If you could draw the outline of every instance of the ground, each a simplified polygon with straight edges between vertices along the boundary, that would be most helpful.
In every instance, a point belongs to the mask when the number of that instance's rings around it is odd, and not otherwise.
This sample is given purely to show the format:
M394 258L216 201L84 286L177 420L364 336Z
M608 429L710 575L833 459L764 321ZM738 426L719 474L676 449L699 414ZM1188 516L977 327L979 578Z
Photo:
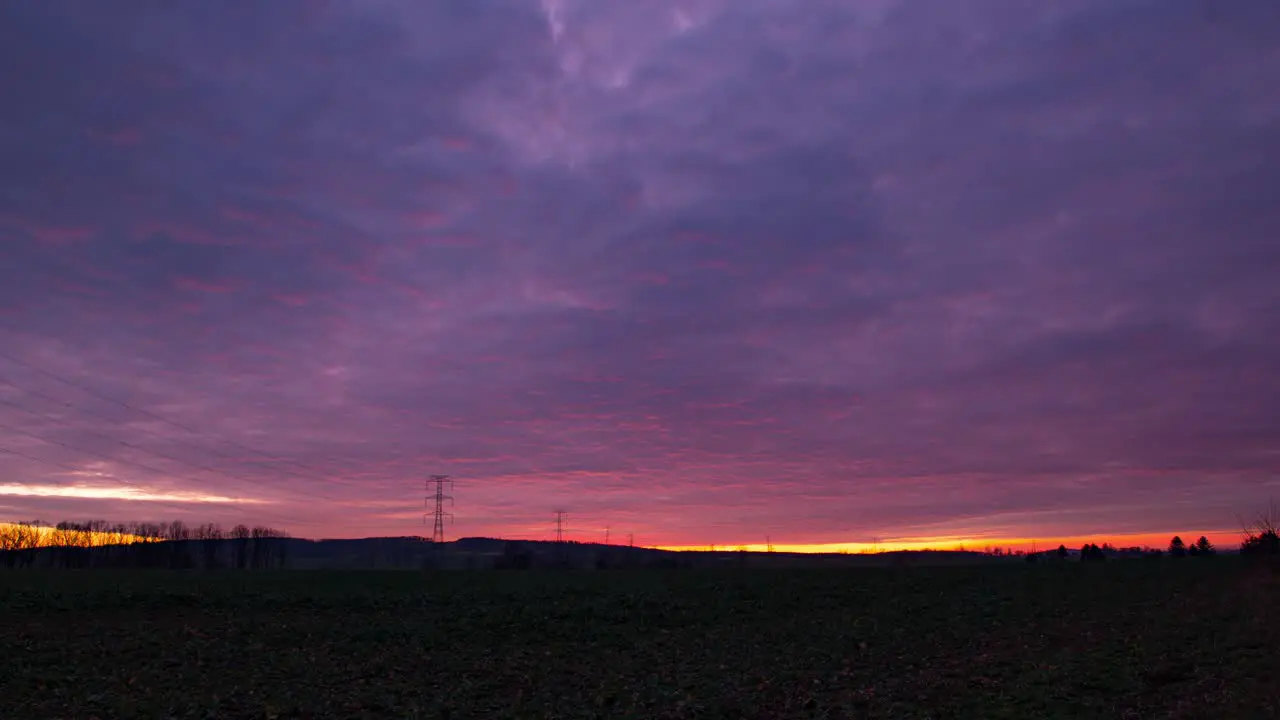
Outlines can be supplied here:
M1276 578L1235 558L1069 564L828 571L781 570L425 573L415 572L0 572L0 704L5 718L346 718L608 717L847 718L1258 718L1278 716Z

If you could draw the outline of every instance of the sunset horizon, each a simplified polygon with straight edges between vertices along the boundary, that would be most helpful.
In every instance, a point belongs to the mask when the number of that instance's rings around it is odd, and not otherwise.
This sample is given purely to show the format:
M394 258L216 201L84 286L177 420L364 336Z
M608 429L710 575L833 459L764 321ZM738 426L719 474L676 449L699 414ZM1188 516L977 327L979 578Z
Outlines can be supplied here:
M1032 537L1008 537L977 535L955 536L885 536L866 540L806 542L766 536L764 542L722 540L715 542L666 542L653 536L636 537L634 533L615 532L612 527L590 532L564 531L563 541L574 543L625 546L671 551L734 551L821 554L871 553L908 551L1033 553L1053 551L1061 545L1073 551L1086 544L1106 545L1116 549L1166 550L1174 537L1180 537L1188 546L1204 536L1218 551L1233 552L1257 527L1249 521L1242 521L1238 529L1185 529L1161 532L1092 534ZM216 527L225 539L234 525L268 527L295 539L308 541L351 540L409 537L431 540L429 533L415 532L376 534L310 534L293 531L287 527L263 525L249 520L225 526L215 523L202 523L196 518L158 518L141 522L164 526L178 519L191 533L203 526ZM556 542L553 527L544 532L506 533L454 531L444 542L475 538L529 542ZM58 523L84 523L96 520L110 526L128 527L130 523L97 518L42 518L0 521L0 533L6 528L28 523L40 530L45 539ZM137 542L142 537L126 537L112 542ZM100 535L114 539L120 533L107 532Z
M262 524L301 537L433 536L432 474L454 478L444 535L552 539L555 510L568 512L565 536L658 547L965 548L1094 542L1164 546L1173 534L1237 546L1240 524L1280 495L1280 204L1274 203L1277 104L1260 79L1280 66L1268 34L1275 3L1082 2L1019 4L733 0L514 0L491 3L313 0L304 2L114 6L60 2L10 3L0 13L0 64L11 78L0 112L0 518Z

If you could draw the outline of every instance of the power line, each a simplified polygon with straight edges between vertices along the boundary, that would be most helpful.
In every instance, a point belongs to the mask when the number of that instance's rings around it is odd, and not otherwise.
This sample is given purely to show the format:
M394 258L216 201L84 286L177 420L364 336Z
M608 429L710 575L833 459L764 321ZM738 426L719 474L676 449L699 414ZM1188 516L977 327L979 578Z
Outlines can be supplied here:
M284 473L307 480L326 482L332 479L324 471L301 462L278 457L234 441L198 431L188 426L95 390L81 383L27 362L0 349L0 356L15 364L51 378L99 399L125 408L146 417L176 428L196 437L223 443L227 445L264 458L275 463L284 463L315 473L307 475L252 459L235 457L211 447L204 447L176 438L168 437L147 429L130 427L130 431L137 431L169 443L175 443L203 451L234 462L249 462L274 472ZM16 389L66 407L77 408L74 404L14 383L1 377L0 381ZM349 501L308 490L306 495L344 504ZM78 409L117 425L124 425L121 421L82 408ZM180 460L176 461L184 464L205 469L233 478L237 477L217 470ZM165 456L139 447L142 451ZM173 474L150 469L168 475ZM113 458L111 462L122 462Z
M0 356L16 364L56 380L105 401L124 407L154 420L170 425L190 434L215 440L250 453L255 454L273 461L285 463L324 475L324 471L293 460L277 457L267 453L224 438L217 438L207 433L203 433L185 425L107 395L48 370L26 362L4 351L0 351ZM229 457L216 452L211 449L210 451L223 457Z
M83 470L57 462L48 460L22 452L3 447L0 447L0 453L4 453L65 470L72 473L81 473ZM127 486L135 486L129 481L107 473L99 473L101 476L109 478ZM168 506L177 509L187 510L190 508L184 508L178 505L164 501L149 501L159 504Z
M57 417L35 411L12 402L0 398L0 404L8 406L41 418L63 425L79 432L96 436L136 451L146 453L199 470L216 474L251 485L258 485L251 480L200 464L192 462L158 451L148 449L94 430L79 427ZM38 437L39 440L52 441L47 438ZM110 459L114 462L120 462L115 458ZM29 435L33 435L24 431L19 431ZM164 474L173 474L160 471Z
M0 447L0 452L12 455L48 465L65 470L72 473L79 474L84 472L82 468L77 468L61 463L42 458L8 448ZM128 486L136 487L136 484L108 473L100 473L101 476L109 478Z
M120 419L99 413L87 408L16 383L5 376L0 375L0 382L26 394L40 398L56 405L77 410L86 414L117 426L125 425ZM129 426L129 431L144 434L168 443L175 443L199 450L203 450L223 458L235 461L242 460L208 448L198 446L170 436L165 436L145 428ZM256 460L249 459L243 461L274 470L271 466ZM305 477L293 473L289 473L299 477Z
M114 457L76 446L0 423L0 429L19 434L53 445L57 445L69 450L93 456L100 460L110 463L135 467L151 473L174 478L176 474L146 464ZM74 473L81 474L84 470L40 458L6 448L0 448L7 453L62 468ZM289 518L271 513L260 513L258 515L271 516L289 523L302 525L306 524L295 518ZM100 473L101 475L133 487L138 487L136 483L129 482L109 473Z
M118 463L133 466L145 471L161 475L173 476L173 473L141 463L121 459L106 455L65 443L61 441L49 438L1 423L0 429L19 434L47 443L60 446L73 451L87 454L107 462Z
M0 446L0 453L11 455L67 471L74 474L80 474L85 473L83 469L42 458L23 452ZM169 501L149 499L144 502L151 504L164 506L184 512L191 512L191 507L182 505ZM129 487L137 487L135 483L106 472L95 471L96 475L110 479ZM66 499L78 499L73 496ZM267 517L272 515L259 513ZM277 520L282 519L276 516Z
M128 447L192 467L211 472L254 485L259 484L254 481L194 462L183 460L161 452L152 450L90 430L79 428L58 418L32 410L23 406L0 399L1 403L64 425L117 442ZM24 393L47 400L52 403L77 410L117 426L124 426L121 421L15 383L4 376L0 376L0 382ZM209 448L205 448L148 430L130 426L129 430L147 435L165 442L174 443L201 450L205 450L220 457L234 461L239 459ZM306 480L314 480L326 481L326 477L313 477L268 465L260 461L249 459L245 461L274 472L282 472ZM346 501L308 490L308 495L336 502Z

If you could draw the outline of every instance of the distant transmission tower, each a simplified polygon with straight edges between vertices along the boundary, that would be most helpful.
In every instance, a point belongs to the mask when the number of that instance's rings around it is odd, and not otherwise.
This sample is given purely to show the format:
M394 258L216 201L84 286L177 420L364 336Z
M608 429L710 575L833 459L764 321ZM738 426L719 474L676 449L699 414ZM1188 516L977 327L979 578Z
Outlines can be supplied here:
M563 521L568 515L567 511L561 510L556 510L554 513L556 517L556 543L563 543Z
M609 546L610 538L610 526L607 525L605 529L605 540L604 544Z
M431 514L433 522L432 542L441 543L445 542L444 524L446 519L453 521L453 514L444 510L444 503L447 499L452 507L453 497L444 493L446 482L451 492L454 486L454 481L447 475L431 475L425 482L425 502L428 508L435 508ZM424 524L426 519L424 514Z

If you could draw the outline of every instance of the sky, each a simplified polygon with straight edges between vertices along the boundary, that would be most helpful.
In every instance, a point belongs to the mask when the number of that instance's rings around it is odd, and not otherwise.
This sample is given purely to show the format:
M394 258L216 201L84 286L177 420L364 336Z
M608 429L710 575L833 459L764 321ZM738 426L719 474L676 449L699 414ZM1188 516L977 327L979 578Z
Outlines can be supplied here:
M820 546L1226 533L1280 494L1280 6L1272 0L389 0L48 0L0 4L0 440L0 518L263 522L306 538L426 534L423 479L437 472L455 477L452 536L553 537L553 510L568 511L567 537L666 546Z

